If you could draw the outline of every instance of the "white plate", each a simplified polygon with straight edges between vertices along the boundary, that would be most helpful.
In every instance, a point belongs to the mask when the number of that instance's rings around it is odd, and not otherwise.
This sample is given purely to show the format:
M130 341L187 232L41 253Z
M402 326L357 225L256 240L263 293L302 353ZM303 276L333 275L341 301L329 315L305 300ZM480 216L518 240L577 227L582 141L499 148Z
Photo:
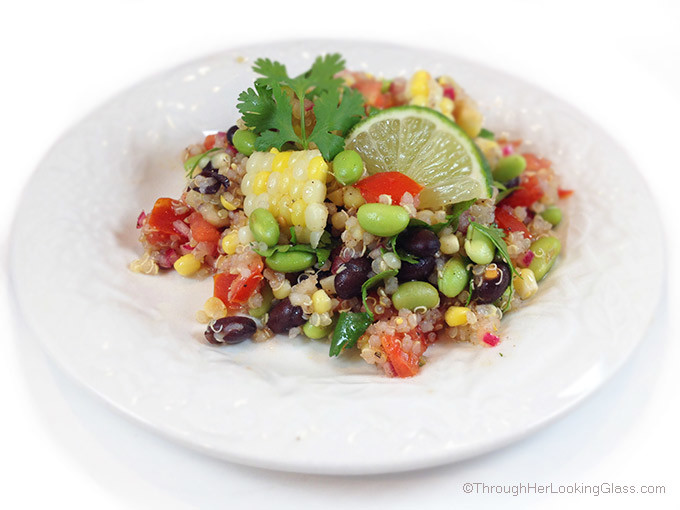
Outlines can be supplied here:
M380 44L322 41L297 41L243 48L204 58L154 77L123 93L75 126L55 144L29 183L17 213L11 248L11 275L17 300L27 323L64 370L122 412L170 438L227 460L270 468L315 473L370 473L406 470L450 462L485 452L520 438L569 409L603 383L632 352L652 317L661 284L662 242L652 198L630 159L607 134L570 106L521 80L449 55ZM134 221L142 207L148 210L157 196L177 196L182 187L181 148L200 139L202 129L228 128L236 118L236 96L253 82L252 59L263 55L283 61L296 73L306 68L319 52L341 51L351 69L367 69L376 74L405 75L419 68L452 75L481 103L490 130L510 132L535 144L535 151L552 159L566 186L577 190L568 207L567 242L560 262L542 285L533 303L503 320L503 343L495 349L458 345L436 345L428 351L429 362L417 377L407 380L387 379L358 358L328 359L326 343L279 338L263 344L248 343L217 349L196 342L204 329L192 318L211 291L209 281L199 283L170 274L151 278L129 272L126 265L140 253ZM658 247L646 250L644 264L639 259L639 246Z

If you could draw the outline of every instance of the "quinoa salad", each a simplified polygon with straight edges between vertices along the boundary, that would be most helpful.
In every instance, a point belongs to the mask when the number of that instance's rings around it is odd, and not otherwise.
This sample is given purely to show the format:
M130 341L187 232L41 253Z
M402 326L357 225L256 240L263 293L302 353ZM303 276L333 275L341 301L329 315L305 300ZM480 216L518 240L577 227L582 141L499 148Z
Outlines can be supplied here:
M148 212L142 211L137 220L143 254L129 266L132 271L150 276L174 271L189 279L213 279L213 292L196 314L207 343L225 347L246 341L281 341L303 334L311 342L328 342L329 362L351 353L390 377L411 377L426 369L428 347L436 342L469 342L481 348L495 348L503 339L502 318L531 300L561 252L562 203L573 192L562 188L550 161L508 132L489 132L474 100L450 76L434 76L424 69L396 79L347 70L340 54L320 55L306 72L291 78L284 64L263 57L254 61L255 83L237 97L240 118L226 120L225 130L209 131L181 153L187 182L177 197L159 197Z

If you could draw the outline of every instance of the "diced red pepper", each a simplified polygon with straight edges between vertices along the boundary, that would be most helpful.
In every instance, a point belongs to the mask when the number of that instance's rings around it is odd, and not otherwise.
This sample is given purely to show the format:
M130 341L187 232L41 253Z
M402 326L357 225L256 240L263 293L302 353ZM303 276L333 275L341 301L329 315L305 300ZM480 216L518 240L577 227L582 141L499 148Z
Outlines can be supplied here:
M500 338L496 335L493 334L489 332L484 333L483 341L491 347L495 347L500 342Z
M221 235L220 231L206 220L203 217L199 212L194 212L189 216L188 221L193 238L198 242L218 243Z
M229 302L242 304L247 302L257 288L259 283L263 279L263 274L252 274L245 278L239 278L233 281L229 293Z
M214 290L213 295L218 298L228 307L234 307L246 303L257 288L263 277L262 272L264 266L261 258L258 257L256 262L250 265L251 275L244 277L239 274L223 273L218 273L213 276L214 284Z
M213 296L219 298L227 307L230 303L229 296L229 292L232 284L240 275L228 273L218 273L213 276L214 284L214 289Z
M501 201L498 205L499 207L508 206L512 208L519 206L525 207L529 207L535 202L543 197L544 193L536 176L533 175L522 181L519 188Z
M559 188L558 189L558 197L561 199L569 197L574 194L574 190L567 190Z
M402 378L411 377L417 374L419 370L419 355L412 353L405 353L402 349L400 341L394 335L386 335L381 338L381 344L386 353L388 360L394 369L396 376Z
M205 137L204 145L206 150L210 150L214 147L216 140L216 135L212 134Z
M497 207L495 211L495 217L497 225L508 233L513 232L523 232L525 237L529 239L532 237L526 225L513 213L508 209L504 207Z
M450 85L445 85L443 88L443 96L448 98L452 100L455 100L455 89Z
M411 178L400 172L391 171L393 172L382 172L365 178L356 183L354 187L358 188L363 197L367 202L372 203L379 202L379 196L383 194L389 195L392 199L393 203L398 204L404 194L408 192L415 197L419 194L423 187Z

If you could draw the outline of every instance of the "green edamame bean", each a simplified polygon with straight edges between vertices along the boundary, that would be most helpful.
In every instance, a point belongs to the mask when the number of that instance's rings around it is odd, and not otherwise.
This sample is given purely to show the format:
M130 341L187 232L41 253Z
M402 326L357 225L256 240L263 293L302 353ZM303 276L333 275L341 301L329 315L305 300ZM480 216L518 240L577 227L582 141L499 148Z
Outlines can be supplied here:
M552 267L561 250L561 244L558 238L552 237L544 237L535 241L531 244L530 249L535 255L529 266L538 281L542 280Z
M279 225L271 212L263 208L256 208L251 214L249 220L249 227L256 241L263 242L270 247L274 246L278 243L280 232Z
M239 129L233 134L232 142L237 151L247 156L251 156L255 149L255 143L257 136L253 131L246 129Z
M265 262L267 266L276 271L286 273L302 271L314 265L316 261L316 255L310 252L294 251L288 252L277 252L268 257L266 257Z
M496 167L493 171L493 178L499 182L504 183L520 176L526 167L526 161L524 157L517 154L516 154L501 158L498 162Z
M351 185L358 181L363 173L363 162L358 153L353 150L344 150L335 156L333 160L333 172L337 181L344 185Z
M448 297L455 297L467 287L469 280L469 273L460 255L454 255L445 265L439 278L437 284L440 292Z
M261 294L263 299L262 304L258 307L249 309L249 315L256 318L260 318L264 316L270 310L273 298L273 293L269 284L265 282L262 286L261 290Z
M333 324L326 326L313 326L308 320L302 327L302 331L308 338L313 339L320 339L328 336L333 330Z
M495 254L495 247L492 241L482 233L475 229L472 229L471 235L469 235L464 244L465 252L470 259L477 264L488 264L493 261Z
M562 219L562 212L560 208L556 206L549 206L541 213L540 213L543 218L554 226L560 223Z
M400 285L392 297L393 305L398 309L406 309L413 310L420 308L430 309L438 306L440 302L439 294L436 288L427 282L419 281L410 281Z
M409 215L406 209L400 206L377 203L369 203L361 206L357 212L357 218L361 227L368 232L379 237L388 237L393 236L401 232L408 226L409 220Z

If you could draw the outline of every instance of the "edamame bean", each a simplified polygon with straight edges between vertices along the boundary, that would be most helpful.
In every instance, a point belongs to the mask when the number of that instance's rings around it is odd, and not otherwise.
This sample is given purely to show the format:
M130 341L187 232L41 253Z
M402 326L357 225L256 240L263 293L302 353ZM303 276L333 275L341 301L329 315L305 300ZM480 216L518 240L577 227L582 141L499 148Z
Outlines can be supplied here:
M308 338L313 339L320 339L328 336L333 330L333 325L323 326L313 326L308 320L302 327L303 332Z
M400 285L392 297L393 304L396 309L407 309L411 310L420 309L429 309L437 307L440 302L439 294L436 288L427 282L417 281L410 281Z
M467 287L469 280L469 273L460 255L456 255L447 261L438 280L437 284L440 292L448 297L455 297Z
M554 226L560 223L562 219L562 212L560 208L556 206L549 206L540 214L543 218Z
M358 153L353 150L344 150L335 156L333 160L333 172L337 181L344 185L351 185L358 181L363 173L363 163Z
M552 237L544 237L535 241L531 244L530 249L535 255L529 266L538 281L542 280L552 267L561 250L561 244L558 238Z
M232 141L234 146L238 151L246 156L251 156L255 149L255 143L257 136L253 131L246 129L238 129L233 135Z
M407 210L400 206L377 203L371 203L360 206L357 212L357 218L361 227L368 232L379 237L388 237L393 236L401 232L407 227L410 218Z
M507 182L521 175L526 167L526 161L524 157L518 154L514 154L500 159L492 173L494 179L502 183Z
M491 263L495 255L495 247L490 239L486 235L473 228L471 233L466 240L464 244L465 252L470 259L477 264L486 264Z
M249 309L249 315L256 318L260 318L264 316L270 310L273 298L273 293L269 284L265 281L262 285L261 290L262 300L262 304L258 307Z
M316 261L316 255L310 252L294 251L287 252L277 252L266 258L265 261L266 265L273 270L285 273L292 273L302 271L314 265Z
M256 241L263 242L270 247L274 246L278 243L280 231L278 223L270 211L263 208L258 208L251 212L249 220L249 227Z

